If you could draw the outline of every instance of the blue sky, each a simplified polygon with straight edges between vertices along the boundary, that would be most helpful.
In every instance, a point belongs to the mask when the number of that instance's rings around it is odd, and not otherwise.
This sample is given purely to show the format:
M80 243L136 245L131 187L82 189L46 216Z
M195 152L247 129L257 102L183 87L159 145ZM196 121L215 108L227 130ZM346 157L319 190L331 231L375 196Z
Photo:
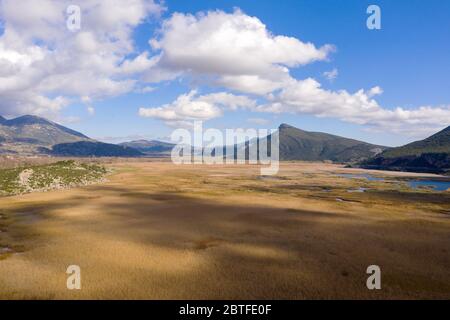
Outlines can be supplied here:
M425 1L414 0L402 1L365 1L357 0L335 1L330 0L314 1L285 0L281 1L260 0L222 1L211 0L177 1L166 0L164 4L166 8L160 17L150 16L134 27L131 35L135 48L127 57L131 59L148 50L150 56L157 53L149 44L149 39L161 37L161 23L172 17L173 13L194 14L211 10L220 10L231 15L237 7L246 15L258 18L272 35L295 38L304 43L311 42L317 49L329 43L336 48L326 58L299 66L289 66L290 77L299 80L312 78L319 82L322 89L332 92L346 91L352 95L360 89L367 91L374 87L381 87L383 92L373 98L383 109L390 110L400 107L406 110L412 110L425 106L447 110L450 103L449 77L450 71L450 2L441 0ZM142 117L139 113L140 108L154 108L173 103L180 96L196 89L199 95L221 92L248 96L260 104L266 104L265 98L230 88L226 88L200 81L191 75L144 85L154 88L152 92L138 93L131 90L122 94L94 99L88 104L96 110L94 114L88 114L85 101L72 101L60 111L59 116L67 125L88 135L106 141L117 142L141 137L150 138L165 138L175 129L158 117ZM321 131L385 145L396 146L421 138L450 124L444 119L428 120L427 128L422 128L416 118L407 123L397 130L390 130L391 126L368 123L358 124L358 121L348 121L339 116L318 117L315 112L290 111L279 112L258 112L253 108L242 108L236 111L226 111L219 117L214 117L207 121L206 126L221 129L239 127L260 127L275 128L282 123L287 123L309 131ZM371 3L381 7L382 30L369 30L366 26L367 8ZM323 73L337 69L336 79L327 80ZM393 127L396 118L391 120ZM259 119L257 124L252 119ZM263 125L261 119L267 120Z

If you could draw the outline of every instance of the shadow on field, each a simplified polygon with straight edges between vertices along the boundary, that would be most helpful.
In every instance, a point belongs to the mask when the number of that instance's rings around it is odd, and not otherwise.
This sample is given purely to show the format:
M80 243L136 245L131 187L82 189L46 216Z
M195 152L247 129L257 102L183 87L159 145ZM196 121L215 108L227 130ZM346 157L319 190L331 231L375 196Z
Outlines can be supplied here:
M395 220L385 223L361 213L360 215L286 208L276 208L262 203L258 206L237 204L201 199L181 193L161 193L147 192L140 188L126 188L105 185L87 187L76 196L47 202L43 200L38 205L22 203L6 212L10 216L30 214L41 218L30 226L35 226L34 234L38 234L42 224L47 222L64 231L64 240L71 249L89 268L95 285L87 285L85 293L97 298L250 299L383 298L450 298L449 270L450 261L447 248L450 238L447 229L436 224ZM367 277L366 268L373 264L381 266L383 273L383 291L368 291L365 284ZM107 282L103 276L119 280ZM64 260L71 254L64 253Z

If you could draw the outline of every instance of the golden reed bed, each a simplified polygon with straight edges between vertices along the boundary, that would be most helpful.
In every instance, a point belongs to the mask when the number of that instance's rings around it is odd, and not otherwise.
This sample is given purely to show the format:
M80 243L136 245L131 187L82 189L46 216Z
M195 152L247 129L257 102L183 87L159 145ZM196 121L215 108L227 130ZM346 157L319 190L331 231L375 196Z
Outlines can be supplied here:
M450 298L450 193L412 190L401 183L375 182L338 177L335 173L363 171L329 164L307 163L284 163L278 177L261 178L258 166L175 166L168 162L142 161L113 162L107 166L115 171L106 183L75 189L0 198L0 246L4 249L0 259L0 299L309 299ZM366 267L376 264L382 268L382 290L369 291L366 286ZM66 269L70 264L81 267L82 290L68 290ZM349 193L348 189L369 188L366 193ZM393 178L409 174L379 173Z

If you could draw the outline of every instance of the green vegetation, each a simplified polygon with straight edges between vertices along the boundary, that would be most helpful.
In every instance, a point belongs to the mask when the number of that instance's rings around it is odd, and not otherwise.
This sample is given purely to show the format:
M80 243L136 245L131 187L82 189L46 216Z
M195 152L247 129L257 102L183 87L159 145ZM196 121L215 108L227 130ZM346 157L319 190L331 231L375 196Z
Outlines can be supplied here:
M364 168L390 170L397 170L446 174L450 174L450 127L447 128L426 139L414 142L404 146L395 148L388 149L376 157L360 163Z
M386 149L386 147L371 144L360 141L345 138L329 134L317 132L307 132L285 124L279 127L280 141L280 159L285 160L323 161L328 160L338 162L351 162L358 161L372 157Z
M28 166L11 169L4 169L0 170L0 195L9 195L25 193L35 191L43 191L53 189L58 189L88 184L102 179L106 173L106 169L102 166L97 164L79 163L72 160L62 161L47 165L32 166Z
M175 145L170 143L163 142L154 140L150 141L144 140L138 140L136 141L125 142L118 145L122 146L132 148L147 155L157 156L170 155L171 152Z
M426 153L428 154L435 153L445 153L450 154L450 126L445 129L426 139L419 141L414 142L404 146L403 147L393 148L383 152L382 156L385 158L391 158L409 156L419 156Z
M99 157L138 157L144 155L141 152L132 148L120 145L117 145L99 142L85 141L78 141L80 142L58 144L53 146L51 151L49 151L50 154L55 156L84 157L92 157L90 156Z
M2 193L8 193L6 194L14 193L15 190L19 190L20 186L18 178L19 172L20 174L20 169L16 168L14 169L6 169L0 170L0 189Z

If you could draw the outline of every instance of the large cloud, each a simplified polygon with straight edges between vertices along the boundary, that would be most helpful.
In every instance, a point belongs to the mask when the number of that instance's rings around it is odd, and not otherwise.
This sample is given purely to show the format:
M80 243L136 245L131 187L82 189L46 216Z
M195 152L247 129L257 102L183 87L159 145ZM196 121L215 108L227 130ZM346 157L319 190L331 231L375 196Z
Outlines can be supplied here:
M232 13L213 11L195 15L177 13L163 23L159 37L150 41L152 47L160 52L154 58L155 63L146 74L147 80L161 81L187 75L194 78L197 83L201 82L257 96L267 101L251 109L259 112L311 114L320 117L330 117L353 123L364 125L370 130L389 130L394 132L409 133L413 131L427 133L434 132L450 123L450 106L433 107L423 106L414 109L396 108L392 109L381 107L374 97L382 93L380 86L351 93L345 90L333 91L324 89L318 81L312 78L296 79L290 75L290 69L310 63L327 59L334 46L326 45L319 47L292 37L273 35L260 20L237 10ZM337 71L326 74L329 79L336 78ZM176 115L179 122L184 114L180 113ZM177 109L171 109L172 113L177 113Z
M0 19L3 24L4 31L0 38L0 114L11 116L27 113L41 114L50 116L60 110L72 100L81 98L85 101L122 94L133 90L137 84L136 77L131 76L152 66L152 60L147 58L147 54L136 55L133 47L132 34L133 29L151 14L158 15L163 8L151 0L80 0L75 3L81 7L81 29L77 32L72 32L66 28L66 8L73 2L66 0L59 1L43 0L0 0Z
M289 77L288 72L288 67L295 67L320 60L325 60L332 48L329 44L318 48L311 43L306 43L292 37L272 35L258 18L249 16L238 10L230 14L220 11L214 11L204 14L194 15L177 13L164 22L160 32L161 36L150 41L154 49L162 51L159 59L158 68L149 72L147 76L147 80L161 81L160 71L165 69L168 79L175 77L181 72L188 73L194 76L209 76L217 85L221 85L244 92L264 94L279 88Z
M348 122L364 125L373 130L387 130L400 133L410 133L417 130L426 134L434 132L439 128L447 126L450 122L450 108L446 106L438 107L424 106L410 110L399 107L392 109L382 108L373 97L382 93L382 88L375 87L367 91L360 90L352 94L344 90L337 92L323 89L316 80L309 78L304 80L293 80L283 88L281 92L271 98L269 103L257 107L256 110L265 112L278 113L290 113L311 114L320 117L333 117Z
M176 126L189 126L189 121L199 120L204 121L219 117L223 114L224 109L232 110L236 110L240 108L255 108L256 102L246 97L223 92L204 95L198 95L197 91L193 90L188 94L180 95L173 103L154 108L140 108L139 114L144 117L150 117L159 119L165 121L167 125Z

